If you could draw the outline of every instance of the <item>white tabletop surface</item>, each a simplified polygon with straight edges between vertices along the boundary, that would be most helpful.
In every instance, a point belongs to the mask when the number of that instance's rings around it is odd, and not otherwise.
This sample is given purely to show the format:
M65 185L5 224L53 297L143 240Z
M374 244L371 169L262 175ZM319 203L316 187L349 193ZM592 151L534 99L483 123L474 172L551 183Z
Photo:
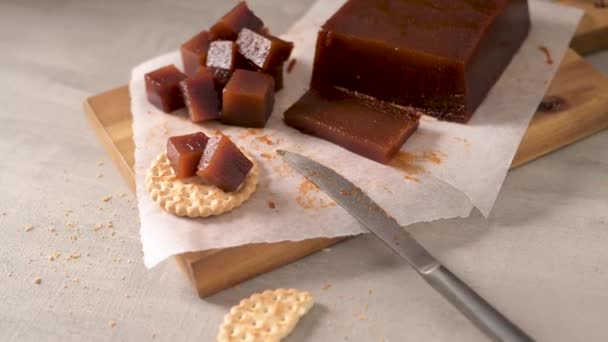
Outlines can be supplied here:
M71 1L67 0L2 0L0 4L0 201L0 341L212 341L227 309L255 291L279 287L295 287L313 292L318 303L286 341L482 341L486 339L410 269L372 237L359 237L203 300L198 298L171 261L147 271L142 264L135 201L83 115L81 103L88 96L128 82L130 67L148 58L175 49L181 41L209 24L232 5L232 1L216 5L216 1L190 0ZM608 341L608 134L608 130L510 172L489 220L474 214L471 219L417 225L410 228L415 236L459 276L532 335L542 341ZM275 32L282 31L309 7L311 1L259 0L250 4ZM608 52L588 58L600 69L608 73ZM111 220L114 227L95 230L95 226ZM106 203L100 200L109 194L114 197Z

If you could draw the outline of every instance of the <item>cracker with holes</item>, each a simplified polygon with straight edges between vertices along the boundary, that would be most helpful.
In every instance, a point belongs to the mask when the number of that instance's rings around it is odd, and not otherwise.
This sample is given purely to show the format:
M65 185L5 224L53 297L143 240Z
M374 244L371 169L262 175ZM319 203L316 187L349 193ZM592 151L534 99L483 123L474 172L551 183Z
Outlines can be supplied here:
M241 301L238 305L233 307L225 317L220 327L217 339L218 342L244 341L249 342L278 342L292 332L301 317L305 315L314 304L313 298L310 293L293 289L277 289L272 291L268 290L261 293L257 293Z
M222 135L210 138L201 132L197 133L169 138L167 144L167 152L159 155L152 163L147 173L145 181L146 188L154 201L166 211L179 216L198 217L205 217L225 213L241 205L253 194L256 189L259 177L259 168L251 155L235 146L228 137Z

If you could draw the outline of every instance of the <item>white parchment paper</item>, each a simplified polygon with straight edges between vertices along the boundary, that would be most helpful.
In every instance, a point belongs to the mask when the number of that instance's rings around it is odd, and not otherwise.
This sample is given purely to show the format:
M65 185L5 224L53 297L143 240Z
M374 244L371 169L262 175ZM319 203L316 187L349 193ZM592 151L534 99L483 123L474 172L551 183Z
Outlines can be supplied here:
M302 176L291 170L273 151L279 148L301 153L317 160L334 169L358 185L382 206L403 225L443 218L467 217L475 206L485 215L489 214L502 185L512 159L529 122L556 72L581 17L581 11L535 0L530 1L532 28L528 38L503 75L467 125L442 122L424 117L418 130L403 147L401 155L393 166L385 166L361 157L333 144L298 132L282 123L283 112L307 90L310 77L317 32L320 26L343 4L345 0L319 0L282 38L296 43L292 56L297 60L292 72L285 75L285 88L277 94L274 112L265 130L254 130L225 126L218 123L197 125L187 121L185 109L175 115L166 115L149 104L145 97L144 74L167 64L183 65L177 51L147 61L133 69L130 88L135 148L135 170L144 260L146 267L152 267L168 257L179 253L234 246L252 243L354 235L366 232L354 219L322 193L306 184ZM144 181L146 171L154 157L164 152L167 137L199 131L213 134L218 129L254 154L261 168L261 177L258 189L249 201L232 212L215 217L200 219L179 218L163 211L153 202L145 190ZM547 47L555 63L548 65L539 45Z

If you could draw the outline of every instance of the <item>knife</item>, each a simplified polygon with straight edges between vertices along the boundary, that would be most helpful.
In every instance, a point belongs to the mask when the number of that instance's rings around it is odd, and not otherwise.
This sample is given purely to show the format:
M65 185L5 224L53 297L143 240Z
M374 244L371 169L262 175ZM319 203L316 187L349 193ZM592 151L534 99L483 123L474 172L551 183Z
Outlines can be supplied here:
M281 150L277 150L278 154L284 158L289 165L301 173L326 193L341 206L379 238L395 252L403 258L436 290L491 339L497 341L533 341L533 339L491 305L436 259L421 245L392 217L369 197L359 188L333 170L315 161L295 153Z

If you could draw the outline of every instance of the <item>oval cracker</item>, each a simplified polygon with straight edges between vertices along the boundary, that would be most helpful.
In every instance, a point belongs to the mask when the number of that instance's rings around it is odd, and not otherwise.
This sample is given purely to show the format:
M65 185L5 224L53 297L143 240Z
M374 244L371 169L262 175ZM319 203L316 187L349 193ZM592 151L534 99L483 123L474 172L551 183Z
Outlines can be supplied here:
M241 187L236 192L226 192L214 186L205 184L197 177L180 180L175 177L174 171L165 153L161 153L152 163L146 175L145 182L146 189L154 201L164 210L177 216L198 217L206 217L225 213L241 205L255 192L259 177L259 168L254 158L248 152L242 152L253 162L253 166Z
M236 306L232 307L229 313L225 316L217 337L217 342L277 342L289 335L296 325L300 318L306 314L314 304L313 296L308 292L291 289L277 289L272 291L268 290L261 293L257 293L243 300Z

